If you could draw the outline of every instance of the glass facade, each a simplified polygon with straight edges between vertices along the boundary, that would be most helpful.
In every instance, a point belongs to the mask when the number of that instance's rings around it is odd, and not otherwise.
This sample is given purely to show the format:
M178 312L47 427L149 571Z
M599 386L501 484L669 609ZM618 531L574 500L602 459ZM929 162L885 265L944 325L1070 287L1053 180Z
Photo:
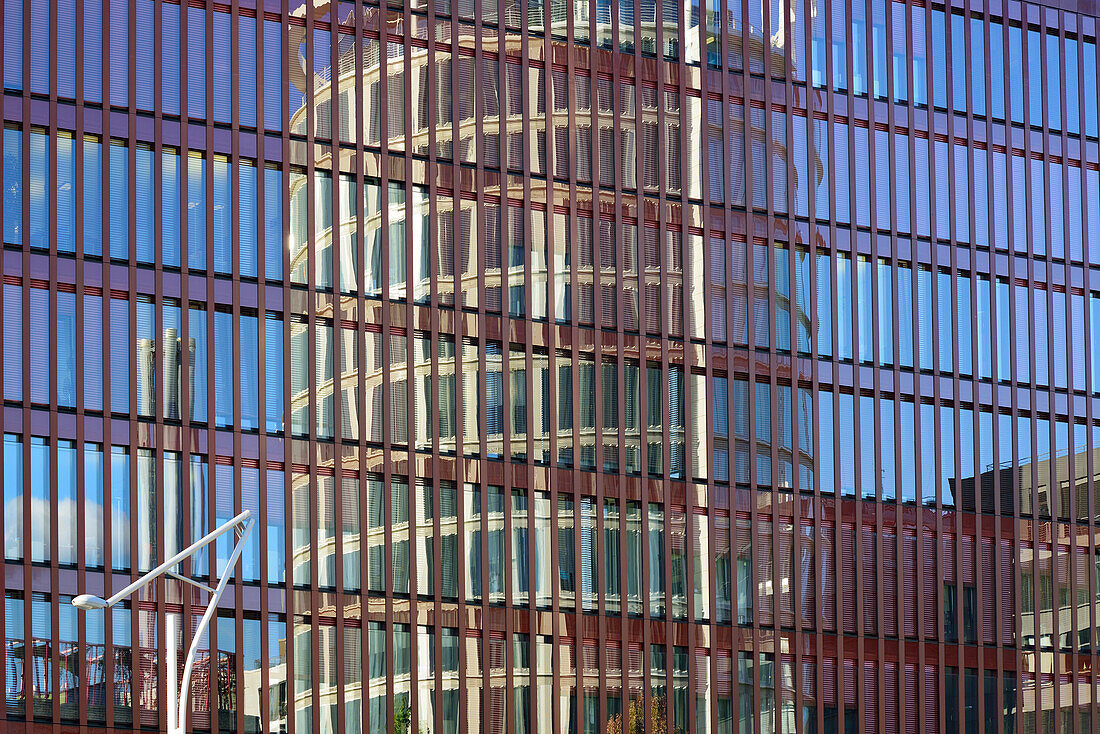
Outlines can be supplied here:
M659 731L665 733L1100 732L1100 533L1100 141L1097 120L1097 19L1090 5L811 0L422 0L340 1L4 0L0 324L3 557L0 672L7 726L166 727L168 624L190 637L207 599L169 582L105 613L77 614L72 596L109 593L246 508L259 522L200 652L188 719L196 730L301 734ZM185 565L199 579L221 575L232 548L220 541Z

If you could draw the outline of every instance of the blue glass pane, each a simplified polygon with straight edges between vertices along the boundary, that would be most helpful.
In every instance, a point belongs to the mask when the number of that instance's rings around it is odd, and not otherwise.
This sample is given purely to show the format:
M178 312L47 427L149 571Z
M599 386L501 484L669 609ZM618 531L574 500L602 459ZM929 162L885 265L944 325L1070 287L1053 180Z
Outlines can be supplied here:
M179 152L164 148L161 159L161 184L162 190L160 206L161 216L161 254L163 265L179 267L181 261L180 240L180 219L181 201Z
M76 186L75 175L77 148L73 136L60 134L55 137L57 149L56 174L56 194L57 198L56 245L59 252L75 252L76 242L75 222L76 216Z
M109 41L110 93L110 102L113 106L128 106L129 68L131 57L129 50L129 19L131 0L110 0L110 16L109 23L110 37ZM136 66L145 65L139 62Z
M45 249L50 247L49 235L50 213L51 170L50 139L44 131L31 130L29 152L30 153L28 192L29 204L28 239L31 247Z
M990 22L989 27L989 66L990 88L990 116L997 120L1003 120L1005 116L1005 93L1006 73L1004 67L1004 34L1003 25L998 22ZM972 56L980 52L972 49ZM975 105L979 104L975 94Z
M1061 66L1061 53L1058 35L1049 33L1045 35L1046 49L1047 108L1047 124L1051 130L1061 130L1061 104L1062 90L1067 89L1065 85L1067 80L1063 76ZM1076 97L1076 92L1066 95ZM1033 96L1037 93L1032 89Z
M4 22L3 26L4 42L4 87L11 90L23 90L23 60L24 44L23 21L23 0L4 0Z
M103 0L86 0L81 3L83 10L83 33L84 63L83 96L85 100L95 102L103 102L103 89L102 85L103 65L102 49L103 45Z
M268 280L283 280L283 253L282 174L278 169L266 168L264 172L264 233L265 275Z
M1043 111L1043 72L1042 68L1043 50L1042 38L1039 31L1029 29L1027 35L1028 101L1029 114L1028 119L1030 124L1037 127L1042 125Z
M85 255L102 256L103 213L102 188L103 171L102 156L102 144L96 139L86 137L83 143L83 235L82 242Z
M239 247L238 254L240 276L256 278L258 274L257 265L258 260L257 243L257 170L255 165L248 161L239 161L237 165L238 181L237 221L239 229Z
M983 22L981 18L971 17L969 26L970 36L970 44L969 67L955 63L955 67L961 67L954 73L957 81L961 75L964 81L968 76L971 83L971 95L972 111L975 116L984 116L986 112L985 67L986 55ZM958 80L955 87L958 89Z
M214 381L215 425L222 427L232 427L234 423L234 400L235 396L234 377L236 370L233 346L234 331L232 314L221 311L214 311Z
M50 91L49 66L51 46L50 7L49 0L30 0L30 35L21 42L22 47L29 57L30 91L37 94L48 95Z
M277 131L282 130L284 117L282 71L282 29L279 22L265 20L263 26L263 37L264 111L264 124L267 129Z
M200 153L192 152L187 157L187 225L188 267L193 270L207 270L207 260L206 239L207 235L206 208L206 175L207 161Z
M4 538L4 559L16 561L23 559L23 488L24 484L23 469L23 446L22 437L16 434L4 433L3 498L5 511Z
M155 202L156 187L155 182L155 153L151 147L139 145L136 150L135 185L136 252L137 262L152 263L155 258L155 215L156 211ZM164 216L171 210L165 209Z
M56 68L58 96L70 99L76 97L76 62L79 49L77 42L77 33L78 5L77 0L57 0L55 51L58 61ZM9 16L5 16L5 25L9 20ZM15 22L21 25L21 19Z
M255 315L242 314L240 318L240 355L238 364L230 364L230 371L240 375L240 397L241 407L240 426L242 430L259 430L259 362L258 319Z
M180 7L169 3L160 5L161 11L160 18L161 24L159 37L161 58L160 103L162 111L167 114L178 115L180 111Z
M211 245L215 273L232 274L234 265L232 247L232 222L234 218L232 214L230 163L226 158L217 155L212 163L213 191L212 211L213 227L211 234Z
M119 141L112 141L109 147L111 175L110 184L110 256L115 259L126 259L129 254L129 175L130 167L127 147Z
M256 97L257 85L256 19L242 15L238 17L238 113L240 125L247 127L256 127L257 101Z
M212 47L214 51L211 55L212 68L211 73L213 108L213 117L216 122L227 124L232 120L232 99L231 81L233 77L232 60L233 61L230 23L231 17L228 13L214 12L212 16Z
M192 390L191 419L200 422L208 422L208 341L207 337L208 327L208 314L206 310L195 308L189 308L188 313L189 358L194 377L190 382Z
M206 52L206 11L199 7L188 7L187 28L187 54L188 58L187 91L187 115L193 118L204 118L206 114L206 63L208 59ZM221 55L226 55L222 50Z
M142 110L153 110L155 103L155 88L156 70L154 64L137 63L135 67L136 107ZM154 10L155 6L153 0L135 0L136 41L135 48L152 48L154 41L154 23L155 19Z

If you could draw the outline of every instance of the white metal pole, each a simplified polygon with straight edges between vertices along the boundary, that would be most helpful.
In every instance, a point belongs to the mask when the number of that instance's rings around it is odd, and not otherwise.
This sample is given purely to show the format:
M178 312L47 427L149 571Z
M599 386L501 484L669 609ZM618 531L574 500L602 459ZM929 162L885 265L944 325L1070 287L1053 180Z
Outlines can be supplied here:
M107 599L90 594L82 594L73 599L73 605L86 610L109 608L162 575L168 574L179 580L199 587L211 593L207 608L194 634L184 666L180 688L176 689L178 673L178 649L182 641L182 616L174 612L167 614L166 626L167 670L167 686L177 698L166 716L170 734L184 734L186 730L187 706L190 678L200 639L208 627L221 597L240 557L255 522L248 509L233 518ZM212 588L176 573L172 569L181 562L231 529L240 533L233 551L216 588ZM210 662L210 680L216 681L216 662L213 658Z
M185 661L180 692L178 722L179 734L185 734L189 704L189 689L194 661L201 638L208 628L219 601L232 574L256 520L249 518L228 562L222 576L194 633L189 651ZM213 684L216 682L215 653L208 662L209 668L208 680Z
M211 543L230 529L248 522L251 517L251 512L246 510L167 560L105 601L101 606L112 606L122 599L169 571L183 560L192 556L201 548Z
M166 614L167 681L167 690L173 698L179 689L178 684L178 650L180 639L177 630L182 615L172 612ZM178 728L178 709L176 705L167 705L167 723L169 732L176 732Z

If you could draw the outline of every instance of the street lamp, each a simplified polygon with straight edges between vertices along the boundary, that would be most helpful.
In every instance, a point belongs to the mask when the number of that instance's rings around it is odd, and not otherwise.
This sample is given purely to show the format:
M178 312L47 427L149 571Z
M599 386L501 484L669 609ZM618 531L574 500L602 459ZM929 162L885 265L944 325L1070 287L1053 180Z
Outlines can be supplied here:
M179 697L178 708L168 707L168 729L171 734L185 734L188 696L191 674L200 639L208 627L215 610L255 523L248 509L236 516L107 599L89 594L82 594L72 600L73 605L83 610L95 610L109 608L161 576L166 575L206 591L211 595L205 612L196 630L186 658ZM180 574L173 568L232 529L237 537L233 552L215 589ZM168 685L173 691L176 686L176 652L175 625L171 624L167 641L168 653Z

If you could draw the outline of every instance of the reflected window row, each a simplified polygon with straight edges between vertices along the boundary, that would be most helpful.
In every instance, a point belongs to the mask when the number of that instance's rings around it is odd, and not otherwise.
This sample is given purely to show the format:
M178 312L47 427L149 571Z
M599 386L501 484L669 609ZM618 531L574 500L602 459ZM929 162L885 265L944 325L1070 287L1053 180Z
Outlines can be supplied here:
M87 137L81 142L63 132L51 139L44 130L4 129L4 242L51 250L51 221L58 253L118 259L274 281L283 280L283 229L283 184L288 186L287 239L290 283L345 294L476 308L517 318L554 320L748 344L748 302L752 288L754 344L790 349L789 247L728 241L724 235L660 231L649 222L610 221L576 210L572 213L523 208L440 193L430 202L427 188L366 178L361 188L354 176L317 169L311 179L298 169L257 168L253 161L191 151L183 161L176 150L163 148L158 161L152 148ZM1100 171L974 148L901 136L875 131L875 180L897 180L906 191L877 199L875 226L914 232L919 236L989 244L998 250L1080 261L1100 262ZM862 228L872 225L868 196L851 211L848 205L848 131L834 135L834 177L820 178L813 194L817 216ZM988 201L986 165L993 169L992 233L984 216L969 221L972 201ZM801 311L810 312L805 250L798 252L796 294ZM917 149L915 221L909 221L909 143ZM805 126L795 124L795 159L806 164ZM856 126L855 161L866 158L868 130ZM800 182L795 197L796 214L808 216L808 193ZM837 265L837 296L845 299L849 266ZM779 293L774 319L767 311L769 287ZM1066 223L1048 223L1047 211L1066 211ZM902 272L896 296L912 288ZM818 272L818 301L823 304L824 275ZM878 298L884 304L896 291L884 287ZM1063 296L1055 290L1051 308L1061 308ZM78 211L83 212L82 232L75 231ZM31 173L24 186L24 157ZM891 150L898 170L890 176ZM766 192L754 205L766 206ZM818 153L830 150L824 139Z
M1088 522L1091 488L1088 461L1100 445L1098 427L1056 416L992 411L986 407L915 400L907 396L856 394L824 389L817 393L816 405L800 401L799 437L810 435L805 451L810 451L814 435L817 439L817 459L809 462L818 472L799 475L802 481L816 476L820 493L892 502L1012 515L1017 509L1021 515ZM871 433L881 437L876 446L860 446L853 436Z
M4 400L277 434L414 447L418 450L597 470L788 487L814 489L873 498L976 507L976 490L961 500L956 485L993 472L993 413L960 408L957 428L954 406L902 399L882 398L876 408L872 396L809 390L687 370L678 365L523 347L415 332L411 335L336 327L326 319L282 321L276 314L236 313L162 297L159 312L152 297L125 299L17 286L4 284ZM1100 313L1100 297L978 279L937 271L857 257L856 267L844 256L817 258L817 322L802 318L796 332L799 349L847 360L909 368L1086 392L1100 383L1100 337L1084 344L1085 318ZM1000 466L1028 467L1035 457L1084 455L1089 449L1088 426L1058 418L1022 414L1015 429L1007 413L998 416ZM874 456L857 461L854 447L834 446L831 425L854 425L858 424L886 437L880 464L898 471L876 471ZM1001 512L1011 513L1018 495L1021 512L1051 512L1056 503L1045 488L1034 502L1028 489L1001 493ZM1068 324L1073 345L1092 352L1092 374L1064 348L1048 348L1043 337L1054 324ZM912 452L916 445L940 445L940 480L930 456L923 456L919 473ZM895 277L902 304L916 302L915 321L899 306L896 336L891 318ZM838 289L836 334L831 327L829 289L834 278ZM798 292L807 289L809 259L799 252ZM980 503L983 511L993 510L993 492ZM989 476L990 483L1029 482ZM844 302L854 293L860 296L856 309ZM974 435L979 437L981 457L974 456ZM290 406L288 427L283 425L286 399ZM284 358L284 340L289 340L289 368ZM1070 514L1068 498L1057 512ZM901 453L893 457L895 431ZM1076 517L1087 517L1080 500Z
M459 722L517 733L565 732L591 734L618 726L641 726L647 708L679 731L687 731L693 714L697 732L751 732L765 734L835 725L839 716L887 732L901 732L901 711L909 723L949 732L972 731L982 710L987 731L1059 721L1067 730L1090 725L1096 713L1088 671L1058 676L885 661L803 655L798 665L793 655L673 645L596 645L594 640L515 633L504 635L377 621L346 620L338 637L335 618L295 616L289 624L278 614L263 622L246 613L241 622L220 614L199 651L198 670L216 666L217 696L194 696L188 718L200 727L218 716L219 729L237 731L239 713L246 733L282 731L292 719L296 731L312 732L316 715L323 731L386 732L414 722L420 732L459 732ZM6 697L7 715L51 719L55 703L63 721L76 721L83 707L90 722L105 722L108 710L117 724L157 724L157 660L166 657L153 632L153 612L121 605L79 627L70 597L8 591L4 597L3 656L11 678L9 691L27 691L27 697ZM84 641L85 660L55 671L51 652L73 648ZM902 700L879 717L872 705L881 682ZM1053 708L1053 686L1076 686L1081 699ZM49 633L51 609L57 603L61 610L58 642ZM108 679L105 655L112 659L114 676ZM30 669L23 669L24 654L30 654ZM28 610L33 624L23 628Z
M913 637L1091 653L1095 646L1092 619L1100 619L1100 588L1089 585L1100 576L1100 547L1065 544L1072 527L1058 524L1058 543L1003 539L889 527L771 517L769 495L738 495L738 507L755 497L760 509L755 521L746 509L730 514L647 502L453 483L375 477L292 474L288 507L284 471L208 461L208 457L86 443L79 455L75 442L4 434L5 560L145 571L245 508L255 512L266 529L245 547L240 572L245 582L285 583L286 511L291 514L289 571L293 585L375 595L386 594L519 607L786 628L795 626L837 633ZM192 558L189 571L199 577L222 573L233 548L221 541ZM160 498L184 508L173 523L158 523ZM1024 620L1020 640L1013 622L1019 612ZM75 528L84 527L83 548ZM1087 497L1087 480L1076 498Z
M269 245L283 241L283 173L276 167L257 168L256 161L192 151L181 157L180 150L165 146L158 155L150 143L130 147L123 141L87 135L83 140L64 130L51 133L44 129L4 127L4 243L11 245L27 244L30 248L123 260L133 257L139 264L159 263L169 267L282 280L282 249ZM268 244L263 263L259 262L259 239ZM22 171L25 162L30 172L25 185ZM25 226L22 214L24 204L30 213Z
M1096 100L1066 93L1064 111L1061 89L1092 88L1096 83L1096 40L1045 28L938 9L874 0L869 8L833 0L817 5L786 0L750 3L745 14L740 3L713 0L705 6L653 0L595 4L596 25L590 26L590 4L550 0L551 38L563 42L572 20L572 42L629 53L659 54L668 60L719 67L805 82L814 87L955 112L1093 137L1097 136ZM62 14L54 28L47 13L32 12L28 28L23 28L23 5L34 0L5 0L6 40L13 52L5 55L4 82L7 89L75 98L78 88L86 101L189 116L276 130L297 128L307 94L324 100L326 112L339 94L331 86L355 87L354 77L362 75L368 109L377 106L381 60L379 40L354 36L359 13L366 27L377 30L379 9L345 2L319 12L311 41L297 18L286 24L244 13L233 21L230 14L168 4L158 16L151 0L116 9L105 24L98 7L86 7L79 37L76 7ZM443 4L433 8L444 32L435 34L440 43L473 43L474 9ZM507 2L503 19L506 29L545 33L545 3ZM149 45L157 32L166 56L162 71L139 66L133 71L134 99L130 98L130 72L124 50ZM392 107L401 107L404 93L402 54L386 53ZM360 125L353 120L356 105L343 102L336 118L347 129L360 127L377 141L381 121L377 111ZM450 125L451 70L436 76L440 123ZM178 76L174 69L205 69L208 25L213 47L230 51L211 55L211 107L208 111L206 74ZM59 59L55 89L50 88L49 41L57 40ZM428 102L426 80L411 74L407 84L415 98ZM496 4L487 2L478 21L498 23ZM281 65L284 55L304 73L283 79ZM449 67L452 44L438 49L436 60ZM427 26L427 17L414 11L413 26ZM498 85L484 84L477 94L496 94ZM76 79L77 57L83 62L83 78ZM330 125L330 119L316 121L322 134ZM519 43L520 35L507 31L508 42ZM399 117L388 121L391 128L405 125ZM1026 64L1005 64L1005 58L1026 60ZM362 45L361 62L356 61L355 45ZM103 54L105 46L123 53Z
M3 286L4 400L19 402L200 423L249 431L258 431L262 404L269 434L283 431L284 322L277 314L246 311L236 313L194 301L184 304L177 299L162 298L159 310L153 296L124 297L87 290L82 296L69 289L29 289L8 283ZM266 366L260 373L261 355Z
M749 3L746 14L740 3L714 0L704 6L675 4L665 0L595 3L595 26L590 26L590 4L550 0L551 38L565 41L571 20L571 42L632 53L663 56L666 60L708 65L803 82L836 91L1005 120L1096 137L1096 101L1086 101L1082 111L1075 94L1067 94L1063 114L1060 89L1090 88L1096 84L1096 40L994 18L986 25L982 16L875 0L869 8L832 0L819 6L784 0ZM356 70L352 48L359 13L367 28L377 29L379 9L347 2L319 11L312 44L306 44L306 29L293 21L285 25L243 13L232 23L230 14L172 5L161 10L159 32L166 57L163 71L134 69L134 100L129 99L130 73L124 50L151 44L157 18L151 0L113 11L108 24L94 6L84 10L83 36L78 36L76 8L63 14L54 28L45 13L32 12L29 28L23 29L23 5L33 0L5 0L7 44L18 51L5 55L5 87L73 99L79 88L87 101L163 111L229 123L283 129L282 109L293 117L309 90L281 77L282 50L319 88ZM473 36L474 5L469 2L435 4L436 19L448 29L438 41L462 43L463 36ZM545 2L507 2L502 23L507 30L545 34ZM207 24L214 47L236 52L212 55L212 109L206 110L207 83L203 74L181 78L171 71L188 61L188 68L206 68ZM362 75L377 80L380 55L378 40L364 39ZM57 39L59 57L73 62L58 66L55 91L50 88L48 47ZM500 21L496 4L488 2L477 20L494 25ZM426 25L425 4L414 4L413 26ZM986 65L991 79L990 108L986 108ZM83 79L76 80L77 56L83 63ZM1005 57L1027 61L1026 65L1004 64ZM389 61L400 68L400 54L392 54ZM104 55L104 45L123 54ZM928 53L929 48L944 48L948 53Z
M881 0L873 0L869 9L863 5L832 1L815 14L810 37L811 83L816 87L878 99L965 114L1078 135L1098 136L1096 99L1080 101L1076 92L1080 79L1088 90L1096 85L1097 46L1094 38L1068 33L1063 36L1057 28L1033 26L992 17L987 24L981 15Z
M4 559L73 566L83 563L88 569L110 568L117 572L146 571L247 509L264 519L266 539L262 557L258 534L253 536L242 555L241 578L254 583L264 577L273 585L285 581L285 476L283 471L209 460L208 456L88 442L81 446L71 440L4 433ZM202 577L222 574L234 547L228 537L195 554L189 562L191 575ZM172 520L165 520L164 507L182 507ZM83 543L77 530L83 527Z
M973 146L926 137L923 133L888 132L846 122L829 122L794 115L791 140L795 175L791 185L791 213L799 217L833 221L839 224L961 243L1022 254L1088 262L1100 261L1100 241L1095 233L1100 216L1100 172L1077 162L1025 157L1022 151ZM786 213L786 171L772 169L773 186L768 187L766 169L758 166L753 169L753 206ZM731 144L733 166L743 169L739 140ZM712 202L741 201L740 195L714 197ZM858 191L877 191L875 196L858 196ZM711 147L723 150L712 134ZM781 155L781 146L773 146L773 156ZM775 158L783 169L787 161Z
M1087 340L1087 326L1100 318L1100 295L1057 284L1032 283L979 273L972 273L926 264L844 252L812 254L799 246L795 254L796 345L801 354L882 366L949 374L957 371L960 377L1087 393L1100 389L1100 374L1073 355L1100 355L1096 329ZM775 328L781 334L787 330L785 309ZM759 334L754 346L767 349L766 331ZM785 261L786 252L776 249L776 262ZM789 349L789 337L778 347ZM764 248L756 251L766 257Z

